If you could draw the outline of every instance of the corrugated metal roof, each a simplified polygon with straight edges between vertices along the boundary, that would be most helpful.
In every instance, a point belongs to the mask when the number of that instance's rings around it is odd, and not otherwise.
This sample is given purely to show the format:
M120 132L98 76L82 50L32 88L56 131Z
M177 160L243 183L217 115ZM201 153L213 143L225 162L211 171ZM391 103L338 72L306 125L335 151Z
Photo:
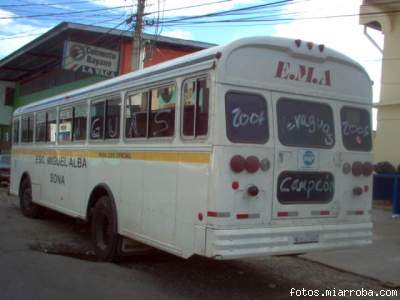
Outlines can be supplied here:
M62 58L64 42L70 35L74 33L85 34L89 41L93 41L100 42L101 36L107 36L108 45L110 43L110 39L115 41L116 47L118 39L132 39L132 34L127 31L97 26L67 22L63 22L4 58L0 62L0 80L11 81L18 81L28 75L36 72L46 67L59 64ZM203 49L215 46L214 44L182 39L144 34L143 37L146 40L169 44L181 47L187 47Z

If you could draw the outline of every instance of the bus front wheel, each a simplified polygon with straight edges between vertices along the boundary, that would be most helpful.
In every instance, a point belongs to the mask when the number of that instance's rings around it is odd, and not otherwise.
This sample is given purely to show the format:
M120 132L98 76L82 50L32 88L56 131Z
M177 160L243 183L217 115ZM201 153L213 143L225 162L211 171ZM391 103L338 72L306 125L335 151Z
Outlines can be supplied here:
M24 179L21 185L20 196L19 194L20 202L20 208L22 212L23 215L30 218L39 218L41 215L41 207L33 202L32 199L32 191L31 184L29 179Z
M103 196L95 203L92 219L92 239L96 256L100 261L111 261L115 262L119 260L119 250L123 241L117 230L117 219L115 209L114 209L108 196Z

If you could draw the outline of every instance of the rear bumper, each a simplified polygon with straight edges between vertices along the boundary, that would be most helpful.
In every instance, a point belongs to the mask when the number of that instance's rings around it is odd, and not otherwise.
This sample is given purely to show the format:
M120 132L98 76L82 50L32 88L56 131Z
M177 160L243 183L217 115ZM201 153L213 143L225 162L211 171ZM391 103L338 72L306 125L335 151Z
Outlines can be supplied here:
M346 224L290 227L264 228L244 229L222 230L208 228L206 238L206 256L218 259L235 259L249 257L303 253L320 250L325 250L345 248L370 244L372 241L372 223L363 223L361 224ZM307 236L318 237L311 241L304 240L298 243L299 237L302 239Z

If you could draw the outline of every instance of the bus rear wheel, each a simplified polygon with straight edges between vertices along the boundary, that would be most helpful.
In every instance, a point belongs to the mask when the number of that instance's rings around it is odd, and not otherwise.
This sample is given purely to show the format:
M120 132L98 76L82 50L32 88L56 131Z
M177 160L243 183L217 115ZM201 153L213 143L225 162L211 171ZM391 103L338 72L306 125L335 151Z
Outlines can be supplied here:
M20 208L22 212L23 215L30 218L37 218L41 217L42 213L41 207L33 202L32 199L32 191L31 184L29 179L24 179L21 185L20 194L19 196L20 200Z
M92 219L92 239L96 256L99 260L117 262L120 258L120 250L122 243L122 238L117 231L117 219L115 209L114 209L108 196L103 196L95 203Z

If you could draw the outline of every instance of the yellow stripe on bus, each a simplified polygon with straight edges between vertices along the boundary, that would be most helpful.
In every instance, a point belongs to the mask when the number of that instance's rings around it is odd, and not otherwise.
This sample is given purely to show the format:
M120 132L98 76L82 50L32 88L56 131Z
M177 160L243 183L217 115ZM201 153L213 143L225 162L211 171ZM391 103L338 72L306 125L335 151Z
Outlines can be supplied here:
M28 149L13 149L11 154L15 155L49 156L53 157L56 156L75 157L96 158L119 159L127 159L138 160L155 161L174 162L197 163L205 164L209 163L210 157L210 153L198 152L185 152L139 151L105 151L83 150L66 150L54 149L50 150Z

